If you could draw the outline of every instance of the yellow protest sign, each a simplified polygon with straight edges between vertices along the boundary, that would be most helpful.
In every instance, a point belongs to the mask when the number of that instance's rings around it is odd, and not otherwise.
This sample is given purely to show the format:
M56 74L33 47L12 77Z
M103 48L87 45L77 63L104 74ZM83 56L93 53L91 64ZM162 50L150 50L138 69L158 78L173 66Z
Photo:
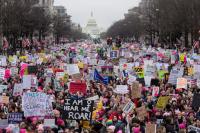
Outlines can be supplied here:
M18 58L22 61L26 60L27 58L27 56L21 56Z
M194 74L194 70L193 67L188 67L187 71L188 69L188 76L192 76Z
M78 64L77 64L79 68L83 69L84 67L84 63L82 62L78 62Z
M141 67L134 67L134 69L139 78L144 78L144 69Z
M183 62L184 62L185 54L186 53L182 53L181 55L180 53L180 61Z
M157 102L156 107L159 109L164 109L166 106L170 98L169 96L163 96L159 97L159 98Z
M13 62L14 59L13 56L9 56L8 60L9 62Z

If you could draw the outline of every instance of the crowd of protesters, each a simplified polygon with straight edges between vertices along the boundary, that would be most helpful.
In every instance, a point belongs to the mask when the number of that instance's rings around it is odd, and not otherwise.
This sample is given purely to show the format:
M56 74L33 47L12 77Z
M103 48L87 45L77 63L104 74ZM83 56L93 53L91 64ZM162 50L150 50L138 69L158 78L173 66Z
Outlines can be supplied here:
M200 79L199 72L200 74L200 57L194 49L187 51L176 49L167 49L150 47L137 43L127 43L123 44L119 38L118 38L115 44L111 38L106 42L109 44L94 44L88 41L48 46L48 48L43 47L39 52L33 48L30 50L24 50L15 54L2 55L0 58L1 70L1 85L7 88L0 88L0 132L5 133L77 133L153 133L159 132L162 133L173 133L200 132L200 102L198 98L200 95L199 83ZM87 100L91 98L94 102L91 112L91 120L81 119L79 120L65 119L66 112L62 110L67 98L76 100L79 99ZM23 99L24 95L31 92L36 93L41 93L50 96L51 108L47 116L25 115L27 110L24 109L23 101L28 102L35 102L28 99ZM69 84L72 82L86 84L86 93L82 93L82 91L78 91L71 93ZM23 78L29 74L37 78L34 86L27 87L27 83ZM23 118L15 123L9 122L10 113L21 113ZM72 73L64 68L65 65L72 64L79 69L77 73ZM15 94L16 84L22 84L19 94ZM63 72L65 76L57 77L59 72ZM46 119L51 119L52 123L47 124ZM34 66L34 70L29 70L29 66ZM124 107L131 105L127 110ZM51 69L51 72L46 71ZM178 82L182 80L185 82ZM23 87L24 83L26 87Z

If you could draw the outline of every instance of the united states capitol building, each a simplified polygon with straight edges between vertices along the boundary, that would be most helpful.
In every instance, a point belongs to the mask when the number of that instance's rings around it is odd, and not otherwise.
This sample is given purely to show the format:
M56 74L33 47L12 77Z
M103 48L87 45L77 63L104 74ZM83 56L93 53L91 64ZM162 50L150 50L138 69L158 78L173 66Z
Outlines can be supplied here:
M102 29L98 27L97 23L93 16L93 13L91 13L91 16L87 23L86 27L84 28L83 29L83 33L85 33L89 35L90 35L91 38L95 39L100 38L100 35L102 31Z

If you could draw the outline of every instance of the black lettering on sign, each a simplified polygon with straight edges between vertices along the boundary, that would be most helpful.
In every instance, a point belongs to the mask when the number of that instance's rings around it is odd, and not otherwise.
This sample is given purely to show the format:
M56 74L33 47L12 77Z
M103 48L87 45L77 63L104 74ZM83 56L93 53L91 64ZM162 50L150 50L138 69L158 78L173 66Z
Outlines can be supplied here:
M85 120L90 121L92 116L93 107L94 101L84 100L67 99L65 99L65 101L64 105L62 109L62 115L65 119L74 120Z

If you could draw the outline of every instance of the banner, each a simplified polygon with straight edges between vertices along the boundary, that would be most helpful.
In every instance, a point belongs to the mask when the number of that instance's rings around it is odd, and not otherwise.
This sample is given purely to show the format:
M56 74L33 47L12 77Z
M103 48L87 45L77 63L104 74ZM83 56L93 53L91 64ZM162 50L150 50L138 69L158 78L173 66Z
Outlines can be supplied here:
M86 83L82 83L70 82L69 92L72 94L76 94L78 92L82 92L80 93L86 94L86 90L87 86Z
M9 113L8 116L8 123L11 124L17 124L21 122L22 122L23 114L24 113Z
M92 116L93 106L94 102L93 101L83 100L66 99L65 98L65 102L63 108L63 114L65 119L74 120L86 120L90 121Z
M45 93L35 92L27 92L29 93L24 93L22 97L22 108L24 112L24 116L26 117L39 116L45 116L46 114L46 108L47 104L46 103L47 99L47 95Z
M177 81L177 88L176 86L177 89L184 88L182 89L187 89L187 79L185 78L178 78Z
M159 98L157 102L156 107L159 109L164 109L166 106L170 98L169 96L163 96L159 97Z

